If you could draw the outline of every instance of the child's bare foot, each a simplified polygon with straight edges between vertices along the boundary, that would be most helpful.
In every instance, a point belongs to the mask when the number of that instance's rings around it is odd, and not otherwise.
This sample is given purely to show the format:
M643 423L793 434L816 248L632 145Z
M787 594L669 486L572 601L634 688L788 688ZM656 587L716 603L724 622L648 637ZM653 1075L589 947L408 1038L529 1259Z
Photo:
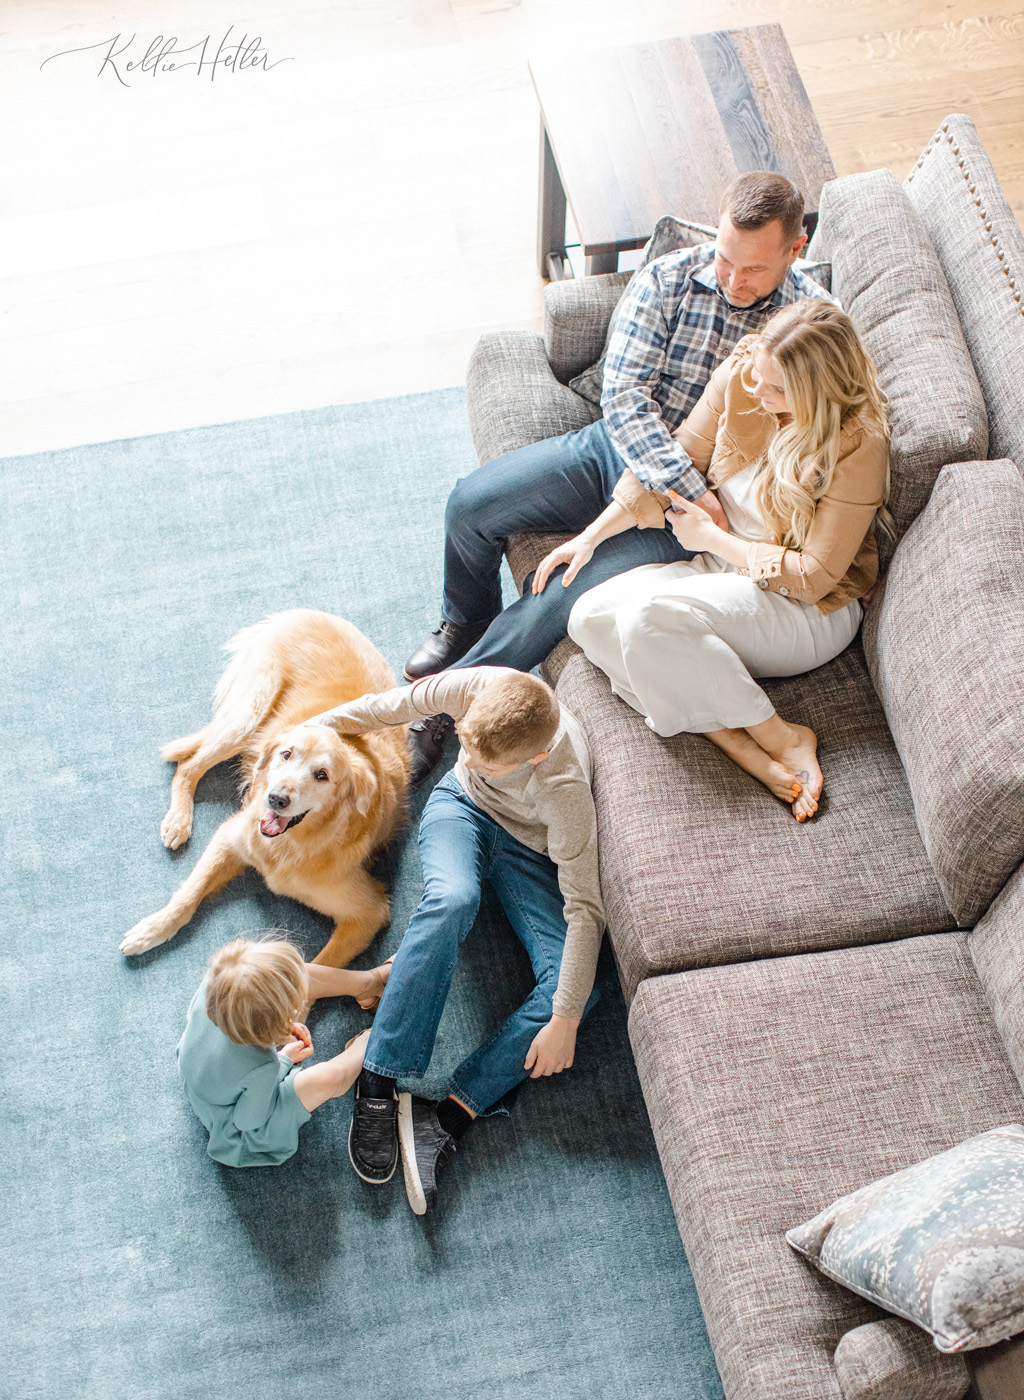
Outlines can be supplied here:
M793 804L801 794L801 783L793 772L766 752L745 730L730 729L711 733L706 736L742 768L764 784L772 794L782 801Z
M809 727L787 723L786 728L789 732L780 745L772 748L772 757L794 774L802 789L793 804L794 817L799 822L804 822L816 812L823 785L823 776L817 760L817 744L816 735Z
M363 1009L371 1012L376 1011L390 974L393 957L381 965L371 970L367 974L368 979L366 989L363 993L356 996L357 1003Z

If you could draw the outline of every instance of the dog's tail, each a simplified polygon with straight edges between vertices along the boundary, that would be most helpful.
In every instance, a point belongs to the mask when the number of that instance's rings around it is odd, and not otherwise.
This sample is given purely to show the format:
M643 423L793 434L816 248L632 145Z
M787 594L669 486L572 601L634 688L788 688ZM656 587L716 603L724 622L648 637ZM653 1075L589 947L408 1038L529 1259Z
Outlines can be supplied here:
M214 724L228 728L241 738L252 736L269 718L284 686L285 679L282 667L267 639L268 623L264 621L241 630L224 647L232 656L214 692Z

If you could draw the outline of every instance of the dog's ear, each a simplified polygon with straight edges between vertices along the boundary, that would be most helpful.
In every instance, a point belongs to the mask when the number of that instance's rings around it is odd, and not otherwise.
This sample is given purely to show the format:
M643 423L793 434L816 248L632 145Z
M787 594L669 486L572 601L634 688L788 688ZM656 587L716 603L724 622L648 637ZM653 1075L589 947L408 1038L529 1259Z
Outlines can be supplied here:
M276 746L275 741L269 740L264 743L262 750L258 755L250 776L248 784L248 790L250 794L254 793L259 783L265 776L268 769Z
M376 781L370 765L357 753L352 753L350 759L350 773L352 788L352 802L359 814L364 817L368 814L376 792Z

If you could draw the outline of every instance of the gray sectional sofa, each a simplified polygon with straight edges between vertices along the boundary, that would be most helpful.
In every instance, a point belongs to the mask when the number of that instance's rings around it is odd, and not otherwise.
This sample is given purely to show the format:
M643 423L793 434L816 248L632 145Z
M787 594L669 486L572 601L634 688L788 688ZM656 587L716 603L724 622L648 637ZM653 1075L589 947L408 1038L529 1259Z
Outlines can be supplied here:
M569 641L548 657L547 672L593 742L604 895L640 1081L728 1400L956 1400L969 1386L964 1360L938 1354L922 1331L883 1314L820 1275L787 1247L783 1234L844 1193L998 1124L1024 1121L1024 487L1015 463L1024 464L1024 242L969 117L946 120L903 185L884 170L827 185L811 253L832 263L832 289L851 313L876 361L892 408L893 511L905 531L858 640L838 659L806 676L769 683L781 713L817 730L828 793L815 822L801 827L756 783L699 736L656 737ZM599 411L567 382L600 355L610 317L628 277L618 274L549 286L544 337L504 331L483 337L470 365L467 399L480 460L592 421ZM519 584L551 544L547 536L510 540L508 555Z

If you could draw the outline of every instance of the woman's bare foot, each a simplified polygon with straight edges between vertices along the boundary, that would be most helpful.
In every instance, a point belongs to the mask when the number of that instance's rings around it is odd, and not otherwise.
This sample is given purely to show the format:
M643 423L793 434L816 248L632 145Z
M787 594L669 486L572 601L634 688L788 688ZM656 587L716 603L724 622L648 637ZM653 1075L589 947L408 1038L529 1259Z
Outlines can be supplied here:
M363 1009L371 1012L376 1011L390 974L393 957L381 965L371 970L366 974L368 979L365 991L356 995L357 1004Z
M802 785L793 772L766 752L744 729L728 729L709 733L705 736L719 747L739 766L763 783L773 795L785 802L792 804L800 797Z
M769 754L793 774L801 786L801 791L793 804L794 817L799 822L804 822L816 812L823 785L823 776L817 760L817 741L815 733L809 727L784 722L777 715L764 724L752 728L772 731L765 734L757 734L757 742L763 746Z

